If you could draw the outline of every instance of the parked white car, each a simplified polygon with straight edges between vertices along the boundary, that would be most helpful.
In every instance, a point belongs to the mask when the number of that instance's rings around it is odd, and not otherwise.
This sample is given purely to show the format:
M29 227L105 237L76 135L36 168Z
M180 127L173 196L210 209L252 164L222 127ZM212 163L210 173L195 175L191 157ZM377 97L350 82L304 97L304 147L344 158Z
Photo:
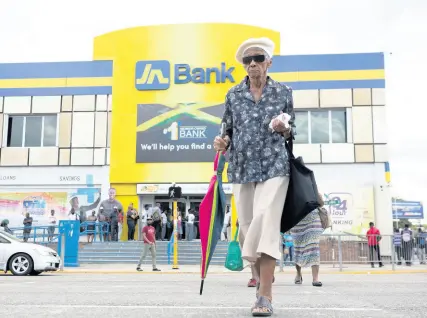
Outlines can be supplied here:
M0 230L0 271L5 271L3 272L11 271L13 275L23 276L28 275L38 275L43 272L50 271L58 271L60 264L60 259L57 253L52 249L44 246L31 243L25 243L20 241L14 236L5 232Z

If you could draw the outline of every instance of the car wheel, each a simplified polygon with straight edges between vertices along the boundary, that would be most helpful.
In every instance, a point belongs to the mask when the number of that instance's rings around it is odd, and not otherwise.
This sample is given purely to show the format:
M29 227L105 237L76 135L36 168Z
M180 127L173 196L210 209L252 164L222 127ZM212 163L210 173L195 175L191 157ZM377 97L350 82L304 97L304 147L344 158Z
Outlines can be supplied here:
M34 270L30 272L30 275L33 276L37 276L41 274L43 272L39 271L36 271Z
M27 275L33 271L33 262L31 258L28 254L23 253L19 253L15 255L9 260L9 269L12 273L14 275L19 276L23 276Z

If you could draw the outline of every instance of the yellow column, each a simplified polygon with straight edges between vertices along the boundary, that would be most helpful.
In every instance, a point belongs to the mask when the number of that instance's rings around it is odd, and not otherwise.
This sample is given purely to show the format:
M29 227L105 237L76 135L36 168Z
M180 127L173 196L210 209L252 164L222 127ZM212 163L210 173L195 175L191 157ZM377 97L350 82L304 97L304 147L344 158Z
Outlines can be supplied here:
M173 220L174 228L173 232L174 240L174 245L173 252L174 250L173 260L173 264L172 269L179 269L178 264L178 225L177 220L178 222L177 215L178 211L177 210L177 201L174 200L173 203Z
M231 233L232 237L230 238L228 238L232 240L234 237L236 229L237 231L236 223L238 218L237 215L237 211L234 196L233 194L231 197Z

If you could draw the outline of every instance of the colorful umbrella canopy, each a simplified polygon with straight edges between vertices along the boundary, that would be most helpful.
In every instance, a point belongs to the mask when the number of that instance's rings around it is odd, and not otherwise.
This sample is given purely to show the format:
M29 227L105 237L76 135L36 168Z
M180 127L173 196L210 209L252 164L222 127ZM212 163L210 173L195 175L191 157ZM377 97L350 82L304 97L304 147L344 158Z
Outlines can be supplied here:
M203 291L204 280L206 277L210 261L211 261L217 243L220 239L224 221L226 202L226 197L222 185L222 174L224 169L225 161L224 153L217 153L214 162L214 170L216 173L211 179L207 193L201 203L199 210L200 211L199 220L201 247L201 279L200 296Z

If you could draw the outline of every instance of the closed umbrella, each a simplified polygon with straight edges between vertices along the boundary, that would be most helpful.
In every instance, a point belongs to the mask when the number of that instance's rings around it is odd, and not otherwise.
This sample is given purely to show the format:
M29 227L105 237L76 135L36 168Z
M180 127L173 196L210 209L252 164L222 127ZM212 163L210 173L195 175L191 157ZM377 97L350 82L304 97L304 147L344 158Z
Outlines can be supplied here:
M222 185L222 175L225 163L225 157L224 153L217 153L214 162L214 171L216 172L211 179L207 193L202 201L200 205L200 223L201 257L201 278L200 295L202 294L204 282L207 274L208 268L218 241L220 240L225 216L226 198Z

